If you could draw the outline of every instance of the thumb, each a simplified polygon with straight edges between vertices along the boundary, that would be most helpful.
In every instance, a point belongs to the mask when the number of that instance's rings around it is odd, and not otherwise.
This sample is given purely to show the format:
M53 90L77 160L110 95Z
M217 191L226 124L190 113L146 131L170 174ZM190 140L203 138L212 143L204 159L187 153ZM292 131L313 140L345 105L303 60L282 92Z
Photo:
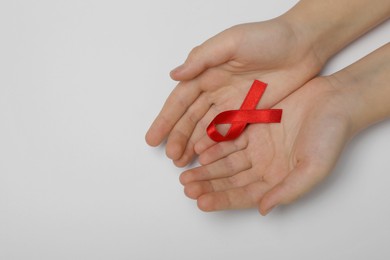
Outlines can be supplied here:
M229 61L232 57L236 48L236 41L230 32L227 30L211 38L202 44L194 48L189 54L186 60L183 64L171 71L170 75L173 80L180 81L184 81L193 79L209 68L214 67Z
M262 215L267 215L272 209L281 204L289 204L297 199L309 191L326 176L327 171L320 171L321 167L317 165L315 166L311 166L302 163L302 164L293 169L285 179L266 193L260 202L259 206L259 210Z

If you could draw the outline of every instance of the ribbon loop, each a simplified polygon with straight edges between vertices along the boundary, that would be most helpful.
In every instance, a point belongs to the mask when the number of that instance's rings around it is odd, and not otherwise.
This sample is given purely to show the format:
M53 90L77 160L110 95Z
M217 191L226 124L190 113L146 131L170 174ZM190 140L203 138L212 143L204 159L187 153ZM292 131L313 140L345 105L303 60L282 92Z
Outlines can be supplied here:
M255 123L281 123L282 109L256 109L256 107L266 89L267 84L261 81L255 80L250 89L239 110L230 110L222 112L213 119L207 128L207 135L213 140L217 142L232 140L240 136L248 124ZM222 135L215 127L219 124L232 124L226 135Z

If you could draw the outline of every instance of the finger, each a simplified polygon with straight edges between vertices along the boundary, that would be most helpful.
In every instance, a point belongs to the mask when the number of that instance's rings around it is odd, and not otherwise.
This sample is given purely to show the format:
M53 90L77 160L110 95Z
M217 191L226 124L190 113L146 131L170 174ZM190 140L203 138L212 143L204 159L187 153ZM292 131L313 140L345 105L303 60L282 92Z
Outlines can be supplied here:
M200 96L182 117L171 132L172 136L176 129L180 130L176 136L179 140L179 142L171 142L175 144L173 150L171 148L170 142L171 136L169 137L167 147L168 156L173 159L175 164L181 168L191 162L195 155L194 148L194 144L206 133L206 129L209 122L215 115L219 113L222 106L211 105L216 99L224 104L229 100L236 96L236 90L226 85L225 82L229 77L214 70L208 70L207 73L203 74L194 81L197 86L205 91ZM211 92L211 89L215 89L215 88L219 90Z
M203 134L203 135L195 144L194 151L199 155L216 145L220 144L222 143L217 143L210 138L207 134ZM227 124L222 124L224 125L218 125L217 127L217 131L223 135L226 135L231 125Z
M231 141L218 143L206 150L202 152L199 156L199 160L200 164L204 165L209 164L222 158L232 153L242 150L246 148L248 144L248 140L246 135L242 134L238 139Z
M192 141L196 144L194 148L197 155L202 153L211 147L217 143L211 139L207 134L207 128L210 123L215 117L217 115L222 111L230 109L234 109L238 107L237 103L234 97L234 93L237 96L241 94L234 91L229 91L232 89L227 89L223 102L218 105L211 106L209 111L201 121L201 125L202 127L199 132L199 137L198 137ZM229 130L231 126L230 124L220 124L216 126L217 131L223 135L226 135ZM233 100L235 102L230 102ZM197 129L194 130L197 131Z
M198 155L206 149L202 146L198 147L200 145L197 143L201 142L201 146L204 142L208 141L208 147L209 147L216 143L208 137L207 132L207 128L210 123L215 116L220 112L220 110L217 106L213 105L210 109L195 128L193 136L191 137L191 141L195 144L194 146L194 150Z
M197 143L204 138L207 137L207 128L212 119L220 112L220 110L217 106L213 105L212 105L209 110L196 126L194 130L193 134L190 139L193 144L194 142L194 151L198 154L200 154L197 149ZM216 143L210 139L210 141L214 144Z
M189 140L186 147L184 152L180 158L181 159L175 160L173 160L173 163L178 167L184 167L191 163L194 159L196 154L195 153L194 148L194 144Z
M185 189L184 190L186 195L192 199L196 199L202 195L208 193L220 191L224 191L236 188L245 186L263 180L261 172L258 172L252 168L244 171L242 171L229 177L204 181L199 181L191 182L185 185Z
M208 92L204 92L201 96L204 96L205 102L200 102L199 107L199 111L203 110L206 106L209 110L207 113L203 113L203 117L200 121L197 117L198 122L192 132L191 136L187 143L185 150L180 159L174 160L175 166L182 167L190 163L196 154L195 155L194 145L201 137L205 135L207 126L209 122L220 110L214 105L210 107L213 99L213 95ZM201 75L203 76L195 80L198 82L202 82L205 75ZM204 86L212 86L205 83ZM221 94L217 96L221 99ZM193 110L198 111L198 109L196 108ZM216 92L220 94L220 91ZM202 104L206 102L208 104ZM225 93L225 98L227 98L226 95ZM188 125L193 125L191 124L185 124ZM191 120L194 122L195 120Z
M245 90L231 85L226 85L214 91L209 94L209 99L212 104L209 110L206 114L199 122L194 131L194 133L191 139L195 146L194 148L196 153L199 154L214 144L216 143L207 137L207 128L210 123L213 119L217 115L221 112L227 110L235 109L239 108L240 104L240 98L236 98L245 95ZM230 126L229 124L222 124L217 126L217 129L221 134L225 134L229 130Z
M204 116L209 109L211 105L206 96L203 92L198 98L187 110L184 114L179 120L173 128L170 133L167 141L166 150L167 156L173 160L177 160L181 158L186 148L188 142L193 132L195 127L200 119ZM188 147L193 149L193 144L192 147Z
M184 185L191 182L208 180L220 178L227 177L231 176L239 172L249 169L252 166L246 155L243 151L239 151L228 156L211 164L203 166L188 170L182 173L180 177L180 182Z
M210 138L207 134L204 134L199 140L199 141L195 143L195 145L194 149L196 153L200 155L201 154L208 149L217 144L216 142L211 139Z
M214 190L211 183L208 181L200 181L198 182L193 182L189 183L184 186L184 192L187 197L193 199L197 199L203 194L213 192Z
M319 165L311 166L306 163L302 163L291 171L287 177L280 183L272 188L269 192L266 193L264 197L261 201L259 205L259 210L262 215L268 214L272 209L281 204L288 204L294 201L300 197L307 192L324 178L326 174L326 171L317 170L321 168Z
M246 186L228 190L224 191L215 192L207 193L203 195L198 198L198 206L201 210L206 211L213 211L229 209L236 209L249 208L253 207L258 204L262 197L269 188L269 184L260 181Z
M177 86L172 92L169 96L159 114L154 121L148 131L145 137L147 143L152 146L156 146L160 144L166 137L172 129L176 123L181 117L192 103L197 99L201 92L200 89L194 86L193 82L180 82Z
M237 45L235 37L230 37L228 33L223 32L211 38L202 44L192 49L185 62L170 73L172 79L179 81L185 81L190 80L194 78L203 72L207 69L224 63L230 60L233 56L235 49Z

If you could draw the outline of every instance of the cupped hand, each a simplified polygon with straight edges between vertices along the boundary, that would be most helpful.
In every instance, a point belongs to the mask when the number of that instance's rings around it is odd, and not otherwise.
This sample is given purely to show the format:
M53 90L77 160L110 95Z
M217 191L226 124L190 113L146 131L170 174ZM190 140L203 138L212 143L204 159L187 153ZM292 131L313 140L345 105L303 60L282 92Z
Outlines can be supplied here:
M179 82L166 101L161 111L151 126L146 136L147 143L152 146L157 146L167 137L166 152L167 156L172 159L177 166L185 166L190 162L195 154L203 151L206 147L195 145L206 135L206 127L219 112L232 109L238 109L253 81L257 79L270 84L257 108L270 107L277 103L316 75L320 70L322 66L311 48L310 43L297 33L284 18L280 17L269 21L235 26L219 34L192 50L184 64L171 72L171 77Z
M186 171L179 177L185 188L185 193L189 197L197 200L199 208L205 211L257 207L261 214L265 215L277 205L290 203L308 191L328 174L334 166L341 151L352 134L351 125L351 110L357 106L352 105L356 100L353 96L344 92L343 88L337 87L337 80L331 77L315 78L274 107L283 109L283 116L281 124L251 124L238 139L213 145L200 154L199 159L202 166Z

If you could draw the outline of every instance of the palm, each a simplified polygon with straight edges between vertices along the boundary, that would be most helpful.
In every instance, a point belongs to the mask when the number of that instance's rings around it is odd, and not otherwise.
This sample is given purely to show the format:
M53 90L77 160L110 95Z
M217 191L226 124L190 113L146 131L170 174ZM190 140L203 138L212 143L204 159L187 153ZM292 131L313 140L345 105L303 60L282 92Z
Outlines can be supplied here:
M169 97L160 114L155 121L147 135L148 144L157 145L168 135L167 154L178 166L183 166L189 163L193 157L195 144L204 137L206 126L216 114L224 110L238 108L254 79L258 79L271 84L258 107L269 107L275 104L301 86L316 74L320 68L314 54L310 53L305 45L298 42L296 35L283 23L274 20L268 22L249 24L234 27L209 40L203 48L209 50L209 55L202 58L204 50L196 48L186 63L195 64L203 59L210 59L197 67L191 72L186 72L178 79L182 80ZM197 151L201 152L204 148L198 146Z
M251 125L237 141L219 143L209 148L200 155L200 161L203 166L184 172L181 177L187 195L192 198L197 199L200 208L207 211L236 208L242 208L259 206L261 201L261 213L267 212L270 205L289 202L295 199L307 191L331 170L349 135L348 121L345 112L344 104L336 96L336 91L328 81L323 79L315 79L280 103L276 106L284 109L282 124L260 125L262 124Z

